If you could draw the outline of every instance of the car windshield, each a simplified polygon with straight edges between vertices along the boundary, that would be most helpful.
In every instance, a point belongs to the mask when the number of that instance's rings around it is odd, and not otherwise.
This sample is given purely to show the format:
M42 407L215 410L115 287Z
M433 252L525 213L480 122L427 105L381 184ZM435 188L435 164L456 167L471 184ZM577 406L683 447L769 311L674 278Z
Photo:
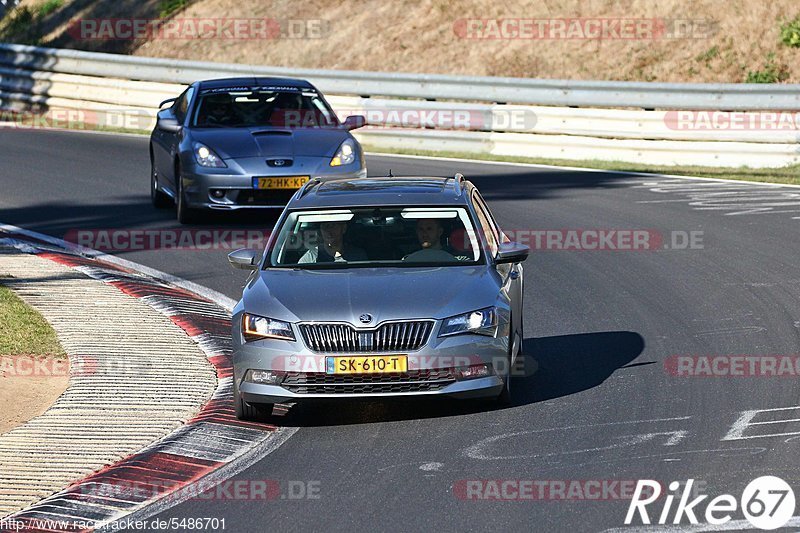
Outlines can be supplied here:
M288 88L267 88L251 87L253 88L217 89L206 90L200 94L198 104L195 109L192 125L200 128L223 127L248 127L305 128L336 127L339 123L334 113L316 92L311 92Z
M287 216L269 253L269 267L315 268L384 267L413 266L439 266L477 264L482 256L476 233L466 209L450 207L366 207L346 209L294 211Z

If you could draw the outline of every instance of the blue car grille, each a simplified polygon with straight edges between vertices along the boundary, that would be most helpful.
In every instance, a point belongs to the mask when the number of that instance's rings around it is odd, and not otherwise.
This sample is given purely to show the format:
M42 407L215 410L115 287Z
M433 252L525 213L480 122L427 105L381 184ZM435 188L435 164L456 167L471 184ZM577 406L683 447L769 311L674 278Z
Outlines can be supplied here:
M374 329L357 329L347 324L329 323L301 324L299 327L305 343L312 351L320 353L404 352L417 350L426 344L433 328L435 322L428 320L388 322Z

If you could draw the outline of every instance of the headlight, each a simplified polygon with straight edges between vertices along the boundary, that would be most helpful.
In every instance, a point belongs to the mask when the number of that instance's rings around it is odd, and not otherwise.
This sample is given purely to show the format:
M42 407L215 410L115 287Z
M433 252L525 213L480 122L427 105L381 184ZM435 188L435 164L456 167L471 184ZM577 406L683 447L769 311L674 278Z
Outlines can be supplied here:
M194 152L195 158L198 164L203 167L222 168L228 167L223 160L212 150L202 143L194 143Z
M244 313L242 316L242 331L245 341L250 341L269 338L288 340L294 341L295 337L290 324L286 322L264 317Z
M467 333L491 336L495 336L497 331L498 323L498 314L496 309L493 307L470 312L445 319L439 333L439 337L443 337L460 334Z
M336 154L332 159L329 166L339 166L348 165L354 162L356 154L355 142L351 139L346 139L340 146Z

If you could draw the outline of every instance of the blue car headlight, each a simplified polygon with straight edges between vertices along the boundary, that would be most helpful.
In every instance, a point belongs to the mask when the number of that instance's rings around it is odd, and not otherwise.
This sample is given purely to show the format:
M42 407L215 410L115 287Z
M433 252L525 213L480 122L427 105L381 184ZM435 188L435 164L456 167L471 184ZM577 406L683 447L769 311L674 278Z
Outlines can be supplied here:
M351 139L346 139L340 146L335 155L330 162L330 166L342 166L351 164L355 161L356 153L355 141Z
M225 163L215 152L205 145L201 143L194 143L193 147L195 159L200 166L212 168L226 168L227 166Z
M264 339L268 338L294 341L295 337L291 325L287 322L259 316L247 313L243 313L242 318L242 333L245 341L250 341Z
M498 325L498 313L496 307L490 307L447 318L444 320L439 333L439 337L444 337L466 333L492 336L496 336Z

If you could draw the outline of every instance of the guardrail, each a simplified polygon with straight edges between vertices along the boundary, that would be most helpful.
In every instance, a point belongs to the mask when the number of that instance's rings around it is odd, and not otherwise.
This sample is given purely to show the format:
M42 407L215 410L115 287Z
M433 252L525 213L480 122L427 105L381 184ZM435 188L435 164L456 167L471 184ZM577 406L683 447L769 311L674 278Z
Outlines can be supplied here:
M199 79L248 76L304 77L321 89L339 115L366 114L370 126L356 133L365 144L387 148L410 148L517 156L723 166L777 167L800 162L800 113L800 85L725 84L684 84L572 81L295 69L159 59L7 44L0 44L0 108L29 108L39 106L85 113L84 123L106 121L103 125L131 129L151 129L159 101L178 94L184 85ZM768 127L771 120L784 120L780 127ZM797 120L787 127L786 119Z

